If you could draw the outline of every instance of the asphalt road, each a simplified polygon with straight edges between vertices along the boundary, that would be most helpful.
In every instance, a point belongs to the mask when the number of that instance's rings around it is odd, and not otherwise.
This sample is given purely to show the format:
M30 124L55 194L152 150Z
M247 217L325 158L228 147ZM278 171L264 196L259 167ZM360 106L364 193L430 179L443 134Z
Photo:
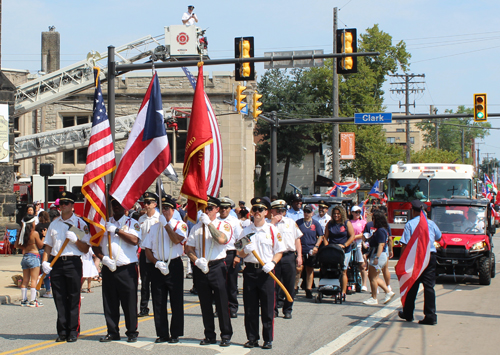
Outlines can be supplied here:
M20 307L18 303L0 306L0 354L26 354L36 352L40 354L97 353L104 351L108 354L135 354L146 351L148 355L167 351L172 354L236 354L259 353L262 349L246 349L242 347L246 340L243 319L243 307L240 306L237 319L233 319L233 345L227 348L222 348L216 345L202 347L197 344L203 337L203 327L197 296L190 294L191 280L185 280L185 297L184 301L185 315L185 335L178 344L154 344L155 336L153 317L139 318L139 342L129 345L124 334L125 330L122 322L121 333L123 337L121 341L103 344L97 340L107 333L102 308L101 287L93 287L94 293L84 293L81 308L81 334L77 343L55 343L56 333L55 329L56 315L55 307L52 299L41 299L45 306L41 308ZM334 304L332 299L325 298L322 304L306 299L302 290L297 297L294 306L293 319L287 321L281 316L275 319L275 333L272 354L327 354L336 352L359 353L373 353L374 347L360 348L375 338L380 336L377 332L385 329L393 323L397 326L405 323L399 321L394 311L401 305L398 297L387 305L367 306L361 302L370 297L366 292L348 296L347 302L342 304ZM455 281L450 277L440 279L436 289L438 297L438 313L443 309L442 305L448 297L453 300L439 320L448 315L453 315L457 318L466 320L463 337L455 333L457 346L471 336L466 334L474 322L500 325L497 317L488 317L486 308L474 317L465 317L472 312L477 312L478 306L472 302L462 305L464 298L475 300L474 295L478 295L478 300L493 302L500 287L495 278L491 286L479 286L474 279L468 278ZM394 290L398 289L397 279L393 273L391 285ZM421 303L417 303L416 320L421 319ZM416 343L406 350L411 350L412 346L421 349L421 343ZM498 233L494 240L500 246L500 239ZM393 347L388 353L400 353ZM393 272L395 261L391 261L390 265ZM243 286L241 277L238 286ZM396 329L392 335L398 337ZM417 327L417 323L407 323ZM381 293L379 301L384 299ZM382 350L376 353L386 353Z

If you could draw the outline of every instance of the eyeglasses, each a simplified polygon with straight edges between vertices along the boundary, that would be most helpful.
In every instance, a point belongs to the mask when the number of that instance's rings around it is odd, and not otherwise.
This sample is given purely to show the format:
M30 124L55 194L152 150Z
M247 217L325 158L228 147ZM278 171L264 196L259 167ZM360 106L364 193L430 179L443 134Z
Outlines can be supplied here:
M216 206L209 206L205 208L205 211L209 211L208 212L212 211L215 207Z
M266 211L266 209L262 207L258 207L254 206L253 208L252 206L252 212L258 212L262 213L265 209Z
M59 204L62 205L68 205L72 203L69 201L60 201Z

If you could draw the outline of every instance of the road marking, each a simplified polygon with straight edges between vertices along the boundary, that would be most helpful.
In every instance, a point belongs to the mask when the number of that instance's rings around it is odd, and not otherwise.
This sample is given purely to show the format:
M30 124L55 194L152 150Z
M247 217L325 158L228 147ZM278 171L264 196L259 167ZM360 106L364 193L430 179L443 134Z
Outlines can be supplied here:
M250 352L252 349L245 348L241 345L233 345L233 344L228 347L221 347L217 344L209 345L200 345L198 340L194 340L188 339L184 340L181 338L179 343L172 344L170 343L166 343L154 344L155 338L145 338L145 337L135 343L119 342L119 344L130 346L136 348L140 348L144 350L152 350L153 346L166 346L170 347L173 346L190 347L208 349L216 351L221 354L230 355L244 355Z
M0 355L4 355L13 354L20 355L27 354L38 351L48 348L65 344L66 342L55 343L55 339L47 341L30 345L0 353ZM89 329L80 333L79 339L83 339L90 336L99 334L106 330L107 326L105 325L100 327ZM196 306L200 303L198 302L191 302L184 305L184 310L189 309ZM150 316L140 319L138 323L154 319L154 316ZM122 327L125 325L125 321L121 321L118 326ZM171 311L171 309L167 309L167 311ZM125 342L124 344L130 344Z
M336 339L315 351L310 355L329 355L334 353L342 348L350 342L358 337L388 316L401 306L400 298L397 298L374 314L364 319L360 323L338 337Z

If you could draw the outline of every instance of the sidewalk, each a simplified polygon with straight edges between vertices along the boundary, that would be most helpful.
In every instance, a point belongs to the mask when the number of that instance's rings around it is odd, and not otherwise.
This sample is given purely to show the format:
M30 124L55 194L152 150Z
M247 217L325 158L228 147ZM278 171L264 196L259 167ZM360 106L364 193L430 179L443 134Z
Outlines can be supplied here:
M22 275L21 263L22 255L6 255L0 254L0 304L7 304L19 302L21 298L21 291L19 287L13 283L12 276L17 275ZM41 297L45 292L45 288L41 288L38 292L37 297ZM101 285L97 282L92 282L92 288Z

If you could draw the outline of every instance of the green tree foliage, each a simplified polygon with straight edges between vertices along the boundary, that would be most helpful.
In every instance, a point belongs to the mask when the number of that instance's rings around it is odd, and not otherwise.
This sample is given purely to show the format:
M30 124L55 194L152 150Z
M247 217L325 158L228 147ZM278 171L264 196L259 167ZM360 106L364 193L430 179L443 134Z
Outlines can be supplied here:
M480 179L484 180L484 174L486 173L491 180L493 180L492 176L494 171L498 168L500 168L500 162L497 158L494 158L490 159L483 159L482 163L480 165Z
M460 158L460 153L456 151L453 152L440 149L429 147L421 150L417 152L412 152L411 157L411 162L414 163L457 163Z
M458 118L440 119L438 122L439 144L440 149L452 152L461 152L462 142L462 130L464 130L464 144L465 152L471 151L473 139L481 139L489 135L490 123L476 123L471 116L470 118ZM428 143L436 147L436 135L435 120L428 122L421 122L416 125L424 132L424 140ZM460 114L473 114L473 109L462 106L458 106L456 113L451 110L446 110L445 113L451 114L455 113ZM467 163L472 163L472 153L470 157Z

